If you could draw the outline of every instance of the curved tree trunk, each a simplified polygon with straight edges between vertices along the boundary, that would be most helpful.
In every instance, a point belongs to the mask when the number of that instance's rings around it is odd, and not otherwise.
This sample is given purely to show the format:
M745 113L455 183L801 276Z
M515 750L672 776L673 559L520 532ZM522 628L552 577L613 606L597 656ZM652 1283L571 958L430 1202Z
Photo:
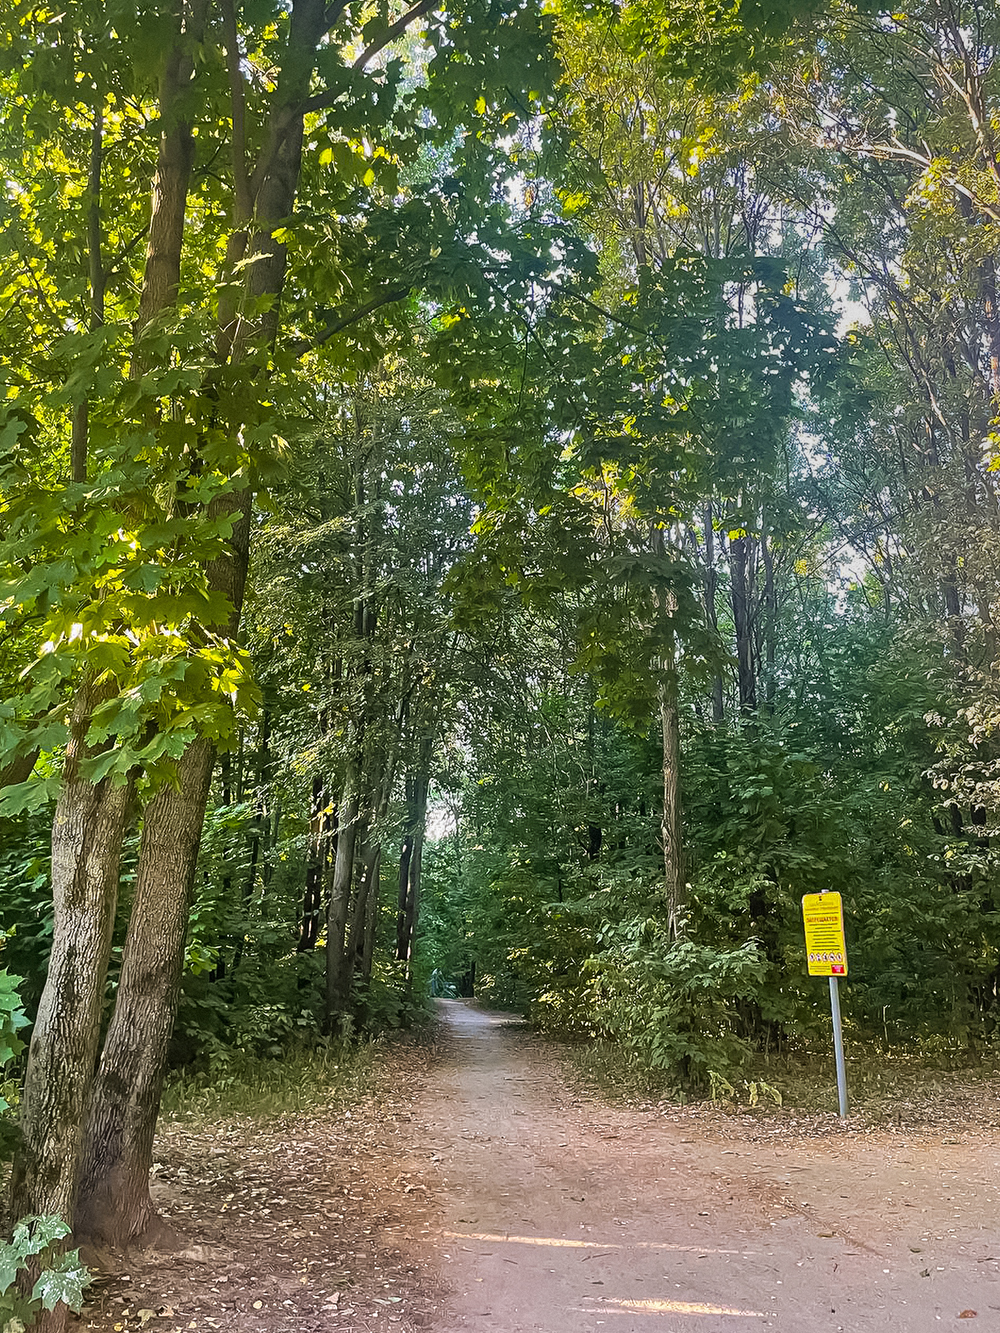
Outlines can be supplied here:
M177 788L165 787L152 798L145 812L134 901L126 941L116 1003L93 1088L74 1226L78 1237L121 1245L140 1237L161 1239L149 1193L148 1179L167 1052L180 986L190 898L214 756L211 744L202 739L190 745L179 763Z

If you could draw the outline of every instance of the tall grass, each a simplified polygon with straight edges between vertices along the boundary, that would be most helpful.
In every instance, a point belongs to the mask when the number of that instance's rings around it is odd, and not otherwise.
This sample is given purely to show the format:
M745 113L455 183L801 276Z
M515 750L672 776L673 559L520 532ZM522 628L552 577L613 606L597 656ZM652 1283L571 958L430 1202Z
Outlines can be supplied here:
M237 1050L219 1050L207 1069L196 1072L180 1070L167 1081L162 1101L162 1116L167 1120L181 1123L222 1121L239 1118L267 1119L286 1114L304 1113L350 1106L374 1090L379 1042L333 1043L322 1048L292 1049L283 1056L262 1058Z

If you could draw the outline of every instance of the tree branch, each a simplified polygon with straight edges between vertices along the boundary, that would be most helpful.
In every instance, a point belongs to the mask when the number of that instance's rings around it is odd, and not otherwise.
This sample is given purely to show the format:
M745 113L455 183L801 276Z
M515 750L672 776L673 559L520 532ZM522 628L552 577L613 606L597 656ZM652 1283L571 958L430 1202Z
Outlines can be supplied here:
M305 114L327 108L333 105L346 94L344 89L326 89L322 93L318 93L307 99L301 105L301 111Z
M356 323L383 306L405 299L412 290L412 284L390 288L372 298L367 302L346 316L328 322L314 339L306 344L297 344L296 349L302 354L309 350L322 345L339 332Z
M434 8L436 0L418 0L420 1L388 27L384 33L369 45L353 63L352 69L356 70L363 69L371 58L383 49L405 31L409 24Z

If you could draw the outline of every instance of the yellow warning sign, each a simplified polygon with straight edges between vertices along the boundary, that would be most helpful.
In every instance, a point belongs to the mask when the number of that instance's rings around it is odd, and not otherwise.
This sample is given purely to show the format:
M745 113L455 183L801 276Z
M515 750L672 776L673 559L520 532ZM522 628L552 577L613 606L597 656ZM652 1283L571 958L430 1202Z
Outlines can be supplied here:
M847 976L847 957L844 930L843 908L841 895L837 891L803 895L802 903L806 948L809 975L824 976Z

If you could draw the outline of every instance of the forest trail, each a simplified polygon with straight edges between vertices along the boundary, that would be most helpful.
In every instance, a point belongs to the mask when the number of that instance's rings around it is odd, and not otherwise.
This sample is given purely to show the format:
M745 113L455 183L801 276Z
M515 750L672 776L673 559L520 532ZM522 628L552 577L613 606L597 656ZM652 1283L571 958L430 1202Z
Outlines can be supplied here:
M557 1048L509 1017L445 999L432 1042L388 1044L361 1098L260 1119L178 1121L160 1126L154 1184L159 1207L188 1240L183 1253L113 1255L91 1292L81 1325L90 1333L526 1333L732 1333L759 1328L788 1333L923 1333L945 1327L1000 1330L1000 1161L996 1149L998 1111L990 1088L973 1104L952 1098L953 1124L939 1105L932 1124L868 1130L825 1116L726 1114L709 1106L613 1106L570 1085Z
M757 1121L725 1131L681 1112L612 1108L570 1090L546 1047L508 1019L458 1001L439 1002L451 1038L431 1097L419 1098L413 1112L426 1133L437 1169L438 1220L422 1238L435 1252L419 1256L441 1278L440 1305L429 1324L435 1333L481 1330L504 1333L722 1333L762 1326L786 1332L919 1333L976 1317L980 1328L1000 1328L1000 1172L993 1144L979 1137L974 1145L936 1135L838 1130L822 1137L756 1141Z

